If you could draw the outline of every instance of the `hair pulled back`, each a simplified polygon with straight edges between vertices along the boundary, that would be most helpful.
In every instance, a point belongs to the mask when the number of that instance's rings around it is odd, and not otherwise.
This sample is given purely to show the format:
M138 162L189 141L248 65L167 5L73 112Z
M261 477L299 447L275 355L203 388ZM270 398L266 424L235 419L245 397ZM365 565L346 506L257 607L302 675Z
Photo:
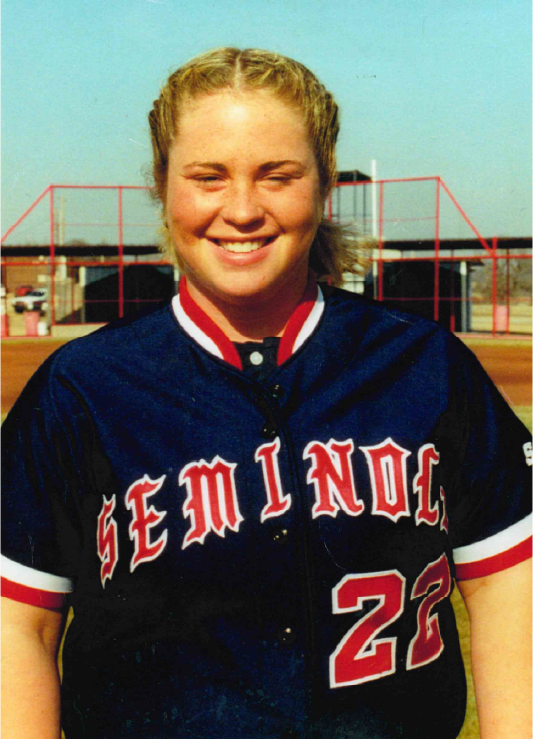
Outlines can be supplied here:
M181 112L191 98L227 90L246 91L269 91L282 101L300 110L306 123L310 140L317 162L322 193L326 195L336 183L336 165L335 146L339 130L338 107L332 96L309 69L299 62L274 52L252 49L241 50L233 47L224 47L209 51L195 57L170 75L149 115L149 121L153 153L153 171L154 195L165 208L169 152L178 127ZM324 218L320 224L310 252L310 266L318 277L327 278L334 283L341 283L343 272L357 272L362 268L358 241L342 227ZM164 222L162 251L168 259L184 268L172 242L168 228Z

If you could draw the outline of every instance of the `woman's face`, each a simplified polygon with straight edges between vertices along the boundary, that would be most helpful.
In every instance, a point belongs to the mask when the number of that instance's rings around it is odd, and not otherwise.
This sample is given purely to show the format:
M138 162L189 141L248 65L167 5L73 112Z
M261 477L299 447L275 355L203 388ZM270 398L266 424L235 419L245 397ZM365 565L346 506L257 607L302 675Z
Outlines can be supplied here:
M170 150L166 202L166 216L174 244L185 265L190 287L206 296L234 304L302 291L307 281L309 251L323 212L324 198L321 192L317 164L301 114L266 91L236 93L226 91L193 99L185 108L180 118L178 131Z

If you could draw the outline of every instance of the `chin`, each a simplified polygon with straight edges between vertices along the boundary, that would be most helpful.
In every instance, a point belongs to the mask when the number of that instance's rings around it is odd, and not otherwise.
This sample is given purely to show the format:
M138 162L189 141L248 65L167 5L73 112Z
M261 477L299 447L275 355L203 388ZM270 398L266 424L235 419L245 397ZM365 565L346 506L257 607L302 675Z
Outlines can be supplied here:
M276 291L275 284L257 284L255 281L247 280L241 283L240 281L234 284L226 284L219 289L215 288L213 291L218 298L227 302L235 304L260 300Z

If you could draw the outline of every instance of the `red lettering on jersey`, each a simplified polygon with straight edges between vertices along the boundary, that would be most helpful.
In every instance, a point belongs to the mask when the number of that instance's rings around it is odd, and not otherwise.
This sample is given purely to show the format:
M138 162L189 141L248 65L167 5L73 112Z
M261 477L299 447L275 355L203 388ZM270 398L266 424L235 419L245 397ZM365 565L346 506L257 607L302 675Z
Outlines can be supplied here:
M155 494L161 488L166 476L153 481L145 474L142 479L135 481L129 488L125 497L125 505L132 513L132 520L129 526L129 538L134 541L135 547L134 554L130 563L130 573L142 562L154 560L161 554L167 543L168 532L166 528L155 542L150 541L150 529L160 523L166 515L167 511L157 511L153 506L147 507L146 498Z
M261 522L271 517L279 516L286 512L291 506L291 495L284 495L279 471L278 456L280 448L280 440L278 436L274 442L261 445L255 452L255 462L261 462L263 475L268 502L261 512Z
M395 522L402 516L410 516L407 486L406 459L411 453L398 445L389 437L379 445L371 447L360 447L367 459L370 472L373 497L372 514L386 516Z
M393 674L396 670L396 637L376 638L379 633L401 616L404 605L405 579L401 573L395 570L355 575L346 575L332 591L333 613L337 614L360 611L365 605L365 601L376 601L375 606L371 609L347 632L330 657L330 686L334 688L358 684Z
M440 461L440 456L433 444L426 444L419 449L418 456L418 473L415 478L413 485L414 493L419 495L418 504L418 508L415 516L416 524L418 525L423 522L433 526L437 523L439 516L439 507L437 501L432 507L430 498L432 482L432 468Z
M216 456L211 464L203 460L196 462L190 463L183 468L179 476L179 485L185 484L187 489L187 497L183 507L183 517L191 519L191 526L183 541L182 550L195 541L203 544L206 534L212 531L224 538L226 526L237 533L240 524L243 520L239 510L234 477L235 463L231 464Z
M440 529L445 531L447 534L449 531L449 524L447 512L446 499L446 494L443 488L440 486L440 497L442 501L442 506L443 510L440 525Z
M102 587L105 587L105 581L112 578L113 573L118 560L118 547L117 526L116 521L111 517L116 505L116 495L112 496L111 500L108 501L104 494L102 508L97 520L97 553L102 563L100 572Z
M313 457L313 464L307 475L307 484L313 484L315 489L316 501L312 509L312 517L316 518L320 515L329 515L335 518L340 506L347 515L356 516L362 513L364 509L364 503L357 498L350 457L354 449L353 441L338 442L331 438L326 445L319 442L310 442L306 447L303 454L304 459Z
M431 615L432 608L449 595L451 587L451 577L448 562L446 555L442 554L440 558L427 566L414 583L410 599L414 599L425 596L418 609L417 618L417 632L411 641L408 650L406 665L407 670L418 668L438 658L444 649L444 645L440 632L439 617L435 614Z

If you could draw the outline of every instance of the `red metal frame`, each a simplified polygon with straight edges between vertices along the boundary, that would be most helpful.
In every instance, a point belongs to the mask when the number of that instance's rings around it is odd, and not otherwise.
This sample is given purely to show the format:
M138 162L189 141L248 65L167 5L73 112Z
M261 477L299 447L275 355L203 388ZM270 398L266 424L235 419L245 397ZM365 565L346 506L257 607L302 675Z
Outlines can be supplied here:
M506 271L506 303L507 307L506 320L506 333L510 333L510 271L509 250L507 249Z
M122 188L118 186L118 243L119 265L118 271L119 293L119 316L121 319L124 315L124 276L123 271L124 267L123 258L123 211Z
M381 301L387 300L384 294L384 263L399 261L397 258L385 257L385 224L389 222L435 220L434 235L434 256L427 257L401 257L401 262L430 261L434 262L434 284L432 297L424 298L401 297L400 300L433 300L433 318L438 321L440 302L465 300L465 297L441 297L440 292L440 265L447 262L452 263L466 259L473 261L490 259L492 263L492 335L497 334L497 268L500 260L506 260L506 332L509 333L510 295L509 259L531 259L531 254L499 254L497 237L493 238L490 246L468 217L444 181L438 176L422 177L397 178L337 183L336 188L378 186L379 197L378 212L377 257L370 260L377 263L377 299ZM51 275L50 306L50 315L52 326L56 321L56 306L57 298L55 282L57 265L55 235L54 195L56 189L117 190L117 253L116 258L108 259L103 263L107 266L116 266L118 270L118 297L105 302L118 302L118 313L122 318L126 301L124 294L124 207L123 194L125 190L147 190L146 186L126 185L98 185L50 184L2 236L1 243L5 242L8 237L48 194L49 196L49 259L45 264L49 267ZM392 183L414 183L419 182L435 182L434 215L388 219L385 216L385 186ZM485 251L485 256L476 255L446 256L441 255L441 214L442 196L441 189L448 197ZM85 266L102 266L102 262L93 259L83 260L70 259L60 263L70 268ZM3 259L2 266L44 266L41 260L7 261ZM151 260L136 260L130 265L170 264L162 258L156 262ZM327 201L326 212L329 219L334 217L331 193ZM70 301L74 307L74 287L72 283ZM453 313L450 328L455 329ZM151 302L146 300L134 302Z
M29 214L36 206L46 195L50 190L51 185L44 190L41 194L30 206L15 222L3 235L1 239L0 244L3 244L7 238L15 229Z
M493 317L492 326L492 333L494 337L496 334L497 296L497 238L493 236L492 243L492 319Z
M531 254L498 254L494 249L494 244L490 245L477 229L446 184L439 176L429 177L395 178L381 180L337 183L337 188L358 186L362 187L379 185L378 229L377 238L377 258L372 257L371 262L377 262L377 283L376 298L381 301L388 299L384 296L384 283L383 264L399 261L397 257L385 257L384 225L390 221L395 223L412 221L435 220L434 255L430 257L406 257L401 253L400 262L430 261L434 263L434 283L432 296L427 298L395 297L394 300L407 301L433 300L433 318L438 321L440 302L471 301L462 297L457 298L453 295L448 298L440 296L440 264L460 262L465 259L469 261L480 261L491 259L493 267L493 281L496 281L497 265L500 259L506 260L506 273L507 277L506 304L507 308L505 326L506 333L510 333L510 292L509 259L531 259ZM386 219L385 214L385 197L384 186L390 183L411 183L435 181L435 198L434 215L415 218L396 218ZM485 256L474 255L450 256L441 256L441 188L475 236L481 246L485 251ZM493 287L492 296L492 335L498 334L501 330L497 320L497 289ZM450 330L455 331L455 314L450 315ZM328 203L328 217L332 216L331 198ZM522 302L523 298L516 301Z
M54 189L51 185L49 189L50 195L49 207L50 217L50 262L51 280L50 303L50 307L51 325L55 325L55 319L56 315L55 310L55 241L54 202Z
M438 322L439 314L439 295L440 287L439 283L440 277L440 259L439 261L440 244L440 178L436 178L436 184L435 207L435 249L434 272L434 320Z

